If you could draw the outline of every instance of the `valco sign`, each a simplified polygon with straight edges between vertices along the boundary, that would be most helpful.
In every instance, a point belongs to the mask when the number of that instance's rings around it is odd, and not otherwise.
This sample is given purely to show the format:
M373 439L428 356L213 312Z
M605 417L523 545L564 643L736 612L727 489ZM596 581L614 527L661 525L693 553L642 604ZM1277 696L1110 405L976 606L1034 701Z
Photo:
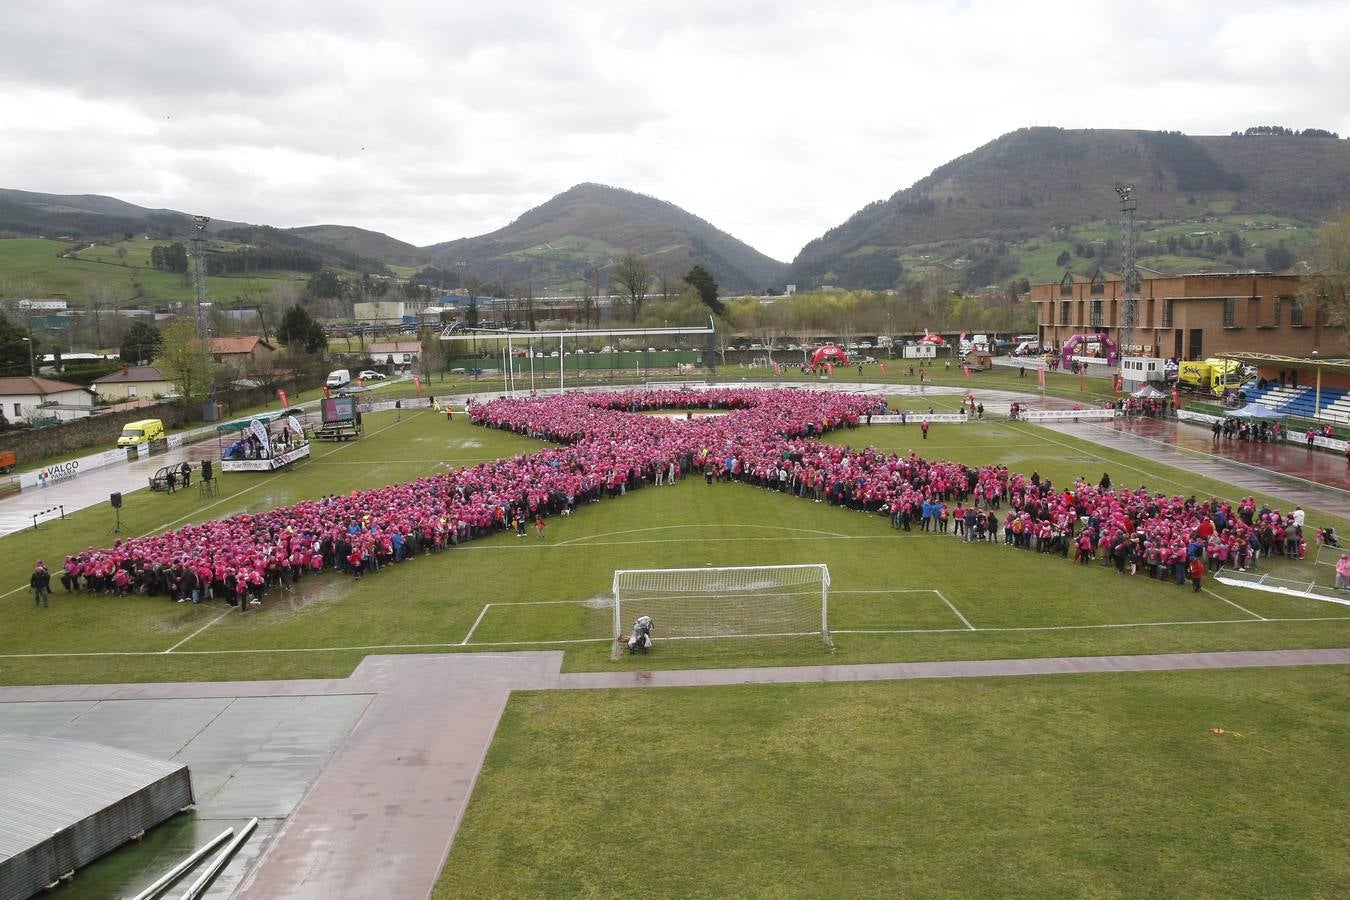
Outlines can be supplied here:
M71 461L55 464L40 471L38 475L39 484L43 486L59 483L73 479L79 474L79 460L71 460Z

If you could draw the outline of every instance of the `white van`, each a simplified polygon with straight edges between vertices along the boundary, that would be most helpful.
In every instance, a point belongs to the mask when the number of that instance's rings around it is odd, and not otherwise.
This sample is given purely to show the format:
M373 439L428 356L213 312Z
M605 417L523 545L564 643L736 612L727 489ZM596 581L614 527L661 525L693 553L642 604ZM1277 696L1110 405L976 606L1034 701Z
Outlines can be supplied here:
M340 388L348 385L351 381L350 371L345 369L331 371L327 378L326 383L327 387L332 388Z

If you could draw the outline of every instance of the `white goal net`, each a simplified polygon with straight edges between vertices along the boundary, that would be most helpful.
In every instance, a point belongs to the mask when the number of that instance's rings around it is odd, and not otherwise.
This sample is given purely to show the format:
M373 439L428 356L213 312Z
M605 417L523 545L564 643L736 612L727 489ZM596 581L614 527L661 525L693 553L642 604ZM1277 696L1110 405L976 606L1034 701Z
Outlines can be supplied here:
M794 647L822 648L832 646L828 623L829 570L824 563L780 566L617 570L613 582L615 636L629 633L638 617L650 616L655 624L651 635L656 647L707 648L712 645L735 644L743 651L763 652ZM626 643L615 641L615 657L626 651Z

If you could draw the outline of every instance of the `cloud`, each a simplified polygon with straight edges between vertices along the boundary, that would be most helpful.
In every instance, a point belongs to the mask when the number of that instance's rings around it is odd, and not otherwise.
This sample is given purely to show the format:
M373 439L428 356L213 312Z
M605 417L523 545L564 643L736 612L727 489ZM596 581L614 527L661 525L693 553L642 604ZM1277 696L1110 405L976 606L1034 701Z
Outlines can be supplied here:
M1350 132L1350 10L1343 3L1231 1L1220 10L1149 0L1127 6L1106 2L995 3L766 0L655 0L642 4L605 0L546 5L529 2L237 2L186 7L168 0L115 4L54 0L6 9L7 52L0 57L0 167L6 187L66 193L105 193L135 202L277 225L335 222L373 228L422 245L490 231L578 181L603 181L672 201L782 260L868 202L891 195L953 157L1024 124L1162 128L1215 134L1261 122Z

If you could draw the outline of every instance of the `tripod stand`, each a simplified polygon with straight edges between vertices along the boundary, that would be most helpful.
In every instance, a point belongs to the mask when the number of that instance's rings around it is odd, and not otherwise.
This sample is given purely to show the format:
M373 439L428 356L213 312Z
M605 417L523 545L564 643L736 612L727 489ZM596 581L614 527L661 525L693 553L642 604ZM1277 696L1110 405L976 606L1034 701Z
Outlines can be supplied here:
M115 514L116 518L114 527L107 534L120 534L120 507L115 507Z

